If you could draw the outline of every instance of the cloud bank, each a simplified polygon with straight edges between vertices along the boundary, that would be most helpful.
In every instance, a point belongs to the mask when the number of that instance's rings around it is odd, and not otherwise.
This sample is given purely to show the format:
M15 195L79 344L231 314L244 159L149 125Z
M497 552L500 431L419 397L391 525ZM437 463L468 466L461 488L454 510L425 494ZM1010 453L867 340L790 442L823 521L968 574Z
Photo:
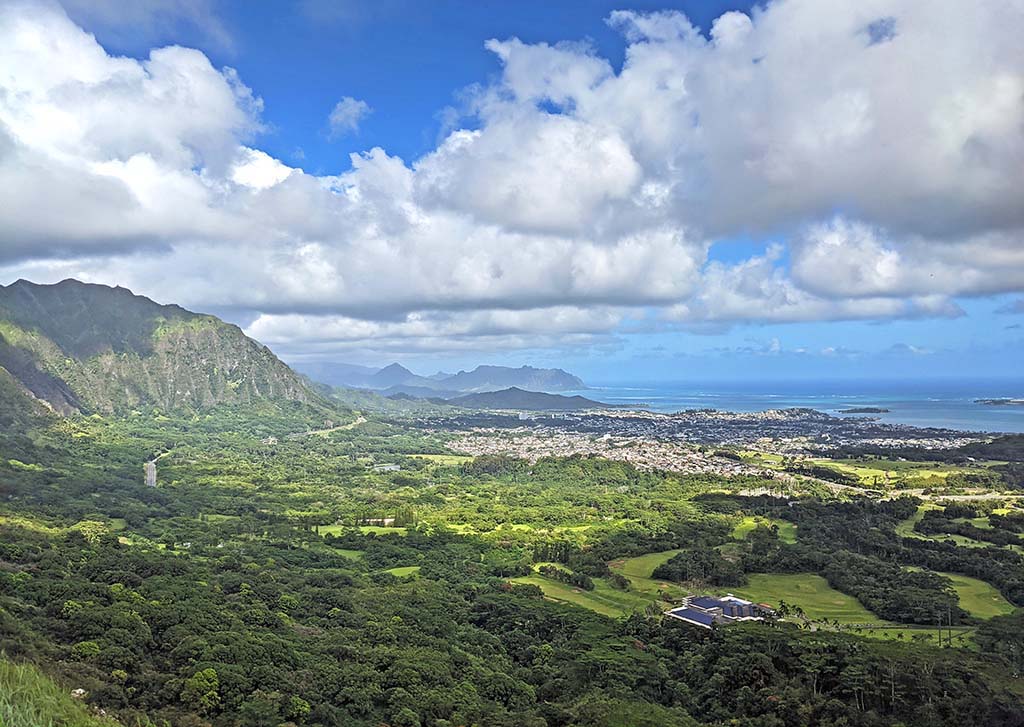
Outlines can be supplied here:
M607 20L626 43L625 63L618 70L584 43L528 44L514 38L488 40L501 74L470 96L466 119L424 157L405 161L378 147L351 155L351 170L336 176L315 176L260 151L262 101L231 68L216 68L201 51L174 46L154 49L144 61L113 56L54 4L16 1L0 10L0 277L53 280L68 276L124 285L161 300L248 314L252 335L300 354L329 356L352 350L459 350L472 345L515 348L592 342L634 320L667 328L746 323L951 316L963 313L953 298L1024 292L1024 0L998 3L778 0L751 14L726 12L704 36L679 12L613 12ZM370 108L347 96L330 116L334 133L353 132ZM717 254L739 235L776 240L765 252L739 261Z

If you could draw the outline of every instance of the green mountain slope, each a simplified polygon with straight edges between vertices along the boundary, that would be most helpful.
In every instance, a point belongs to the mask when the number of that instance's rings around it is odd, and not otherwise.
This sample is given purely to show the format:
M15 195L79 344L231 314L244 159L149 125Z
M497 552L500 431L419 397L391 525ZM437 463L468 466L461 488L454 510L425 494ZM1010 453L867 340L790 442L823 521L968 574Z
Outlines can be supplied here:
M0 724L4 727L115 727L120 724L109 718L97 717L83 704L73 699L70 693L63 690L37 668L27 664L15 664L0 657Z
M43 407L31 398L27 396L18 381L4 368L0 366L0 431L23 431L29 428L38 421L43 411Z
M0 365L30 394L62 415L82 411L113 412L151 406L169 410L207 408L220 404L246 404L269 399L311 402L320 398L302 379L264 346L245 336L241 330L212 316L195 314L177 306L161 305L123 289L66 280L54 285L38 285L24 280L0 289Z

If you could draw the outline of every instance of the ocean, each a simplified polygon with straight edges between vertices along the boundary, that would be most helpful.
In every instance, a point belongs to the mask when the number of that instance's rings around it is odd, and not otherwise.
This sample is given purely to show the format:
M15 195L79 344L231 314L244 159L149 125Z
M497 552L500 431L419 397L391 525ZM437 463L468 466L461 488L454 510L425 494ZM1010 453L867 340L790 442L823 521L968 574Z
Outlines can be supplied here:
M812 408L835 416L871 416L885 422L925 427L936 427L978 432L1024 433L1024 405L997 406L977 403L977 399L1024 399L1024 380L1002 380L832 381L653 383L607 382L591 384L590 388L575 393L610 404L635 406L659 412L669 413L687 409L715 409L724 411L747 412L796 407ZM840 414L837 410L860 407L888 409L888 413L868 414Z

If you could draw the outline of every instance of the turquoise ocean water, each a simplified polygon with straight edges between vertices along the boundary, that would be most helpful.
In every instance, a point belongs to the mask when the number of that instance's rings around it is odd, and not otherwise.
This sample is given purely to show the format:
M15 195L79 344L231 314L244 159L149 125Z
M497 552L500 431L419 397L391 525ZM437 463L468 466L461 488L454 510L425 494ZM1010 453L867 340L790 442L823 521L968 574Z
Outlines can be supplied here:
M709 408L725 411L748 412L804 406L841 417L837 410L860 407L888 408L888 413L871 415L885 422L971 431L1024 433L1024 406L995 406L977 403L977 399L1008 398L1024 399L1024 380L1002 380L914 381L822 381L690 383L666 382L653 383L607 382L590 382L590 388L576 393L607 403L641 406L654 411L670 413L681 410Z

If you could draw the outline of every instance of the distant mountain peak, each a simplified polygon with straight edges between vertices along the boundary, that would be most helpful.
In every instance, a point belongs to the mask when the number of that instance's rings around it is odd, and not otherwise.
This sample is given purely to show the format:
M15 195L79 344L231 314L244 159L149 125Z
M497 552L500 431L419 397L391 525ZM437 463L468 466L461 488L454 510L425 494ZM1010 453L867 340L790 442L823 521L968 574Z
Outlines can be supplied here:
M390 374L397 373L403 373L411 376L415 376L415 374L397 362L394 362L381 369L376 373L381 374L386 373Z

